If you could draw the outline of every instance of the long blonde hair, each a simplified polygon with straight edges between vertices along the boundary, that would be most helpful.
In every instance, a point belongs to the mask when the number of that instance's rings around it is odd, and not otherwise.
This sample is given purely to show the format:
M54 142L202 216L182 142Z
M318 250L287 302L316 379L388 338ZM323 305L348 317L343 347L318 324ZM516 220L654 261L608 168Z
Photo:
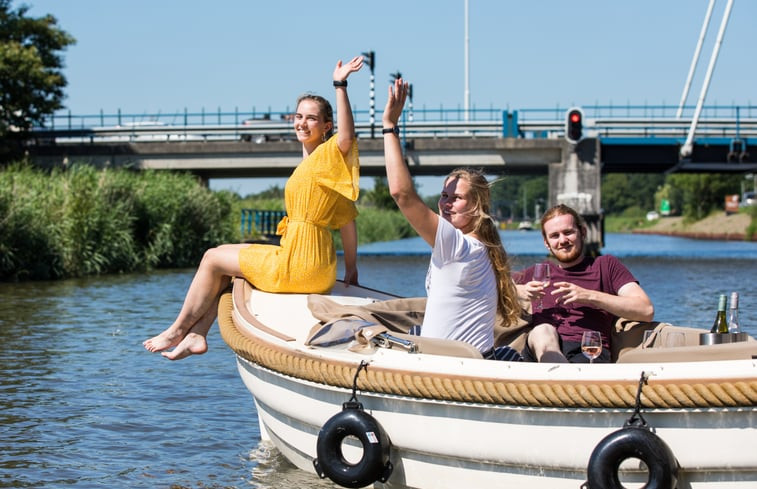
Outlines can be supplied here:
M473 204L469 214L473 216L474 227L473 231L481 243L485 245L496 277L498 292L498 312L503 318L506 324L514 324L520 319L521 309L517 294L517 290L512 280L508 256L502 243L498 230L490 213L491 204L489 183L481 171L468 168L459 168L454 170L445 178L445 182L452 178L464 179L471 186L466 199Z

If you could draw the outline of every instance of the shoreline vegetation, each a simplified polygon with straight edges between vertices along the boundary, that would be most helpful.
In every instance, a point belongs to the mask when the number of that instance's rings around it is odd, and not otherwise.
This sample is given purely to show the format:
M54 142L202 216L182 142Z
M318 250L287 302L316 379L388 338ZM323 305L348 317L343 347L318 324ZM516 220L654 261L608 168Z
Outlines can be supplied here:
M241 209L283 210L283 189L275 188L260 195L243 198L229 191L211 191L190 174L169 172L96 169L88 165L77 165L47 172L22 163L0 168L0 281L45 280L196 266L206 249L225 243L261 240L257 233L243 234L241 227ZM681 217L665 217L649 222L643 216L606 216L605 231L616 233L648 233L716 240L757 240L757 205L730 215L716 211L700 221L690 222ZM375 189L360 194L358 225L359 244L381 241L391 241L412 237L415 233L392 202L382 202L392 198ZM334 232L336 247L341 250L340 233ZM508 224L507 229L517 229L519 223ZM432 208L434 199L427 199Z
M755 216L743 211L737 214L727 214L723 212L717 212L699 221L688 223L681 217L665 217L658 220L649 228L636 229L631 232L642 234L654 234L675 236L696 239L731 241L754 241L757 237L755 230Z
M605 216L605 232L662 235L694 239L728 241L757 241L757 207L752 211L745 209L736 214L728 214L718 211L701 220L689 221L680 216L661 217L652 221L646 221L644 217L630 219L626 217L610 216ZM507 230L517 230L519 223L515 222L506 227ZM535 226L534 230L539 231Z
M635 226L618 229L617 221L613 223L614 218L610 217L608 227L610 232L628 232L636 234L645 234L664 235L696 239L730 241L757 241L757 205L752 207L740 209L739 213L726 213L722 211L715 211L703 219L692 221L680 216L661 217L652 221L647 221L643 218L637 221Z
M203 187L196 177L188 174L154 171L100 170L88 165L77 165L48 172L21 163L0 168L0 281L9 281L62 279L107 274L196 266L206 249L231 240L239 228L239 217L232 221L233 201L229 193L214 193Z

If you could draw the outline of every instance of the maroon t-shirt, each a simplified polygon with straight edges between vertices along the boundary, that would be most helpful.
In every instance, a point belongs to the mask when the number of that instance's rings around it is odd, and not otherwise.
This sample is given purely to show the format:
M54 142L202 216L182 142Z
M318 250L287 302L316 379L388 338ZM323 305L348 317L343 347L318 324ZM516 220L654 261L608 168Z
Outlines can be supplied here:
M532 324L548 323L556 327L560 336L566 341L580 342L583 331L588 330L600 331L602 335L603 347L608 349L611 332L617 317L604 310L581 304L557 304L555 298L551 293L555 290L554 282L569 282L589 290L596 290L616 295L621 287L631 282L638 282L628 269L613 255L603 255L596 258L587 257L579 264L570 268L561 268L554 262L550 262L550 285L546 288L543 300L543 310L533 312ZM516 284L525 284L533 279L533 266L512 275Z

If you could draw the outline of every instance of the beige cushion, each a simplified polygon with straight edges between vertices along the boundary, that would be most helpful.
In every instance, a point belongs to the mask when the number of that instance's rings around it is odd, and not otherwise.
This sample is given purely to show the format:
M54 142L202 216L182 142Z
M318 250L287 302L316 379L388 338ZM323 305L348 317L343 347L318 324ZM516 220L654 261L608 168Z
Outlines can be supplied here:
M700 334L708 331L703 329L671 325L667 323L645 322L638 322L621 319L616 324L616 329L613 339L613 360L619 363L676 362L707 361L749 359L757 358L757 341L750 336L747 340L743 342L712 345L699 345ZM668 336L672 333L684 333L684 346L676 347L665 347ZM650 346L646 348L641 347L643 331L654 328L658 333Z
M479 350L471 344L463 341L424 337L398 333L391 333L391 335L414 343L417 348L417 353L421 353L468 358L483 358Z
M425 309L426 298L406 298L381 301L359 306L342 305L324 296L315 294L308 296L308 306L313 316L325 323L332 322L339 319L356 318L380 324L383 331L388 331L392 336L413 342L417 348L417 353L423 353L470 358L483 358L478 349L466 342L460 341L423 337L406 334L412 326L422 323ZM311 336L322 325L318 323L311 332ZM361 345L363 349L373 347L370 345Z

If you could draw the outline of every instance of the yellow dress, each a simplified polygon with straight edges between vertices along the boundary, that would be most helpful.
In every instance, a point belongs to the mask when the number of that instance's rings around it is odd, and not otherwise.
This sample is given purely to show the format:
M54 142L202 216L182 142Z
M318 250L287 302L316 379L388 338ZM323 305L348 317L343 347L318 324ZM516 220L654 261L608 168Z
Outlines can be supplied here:
M285 185L285 207L288 215L278 225L277 234L281 235L280 246L254 244L240 251L239 262L245 278L257 288L270 292L303 293L328 293L336 282L336 253L330 229L338 229L353 220L358 215L355 205L359 192L359 164L357 143L355 139L346 156L340 152L335 135L319 146L297 166Z

